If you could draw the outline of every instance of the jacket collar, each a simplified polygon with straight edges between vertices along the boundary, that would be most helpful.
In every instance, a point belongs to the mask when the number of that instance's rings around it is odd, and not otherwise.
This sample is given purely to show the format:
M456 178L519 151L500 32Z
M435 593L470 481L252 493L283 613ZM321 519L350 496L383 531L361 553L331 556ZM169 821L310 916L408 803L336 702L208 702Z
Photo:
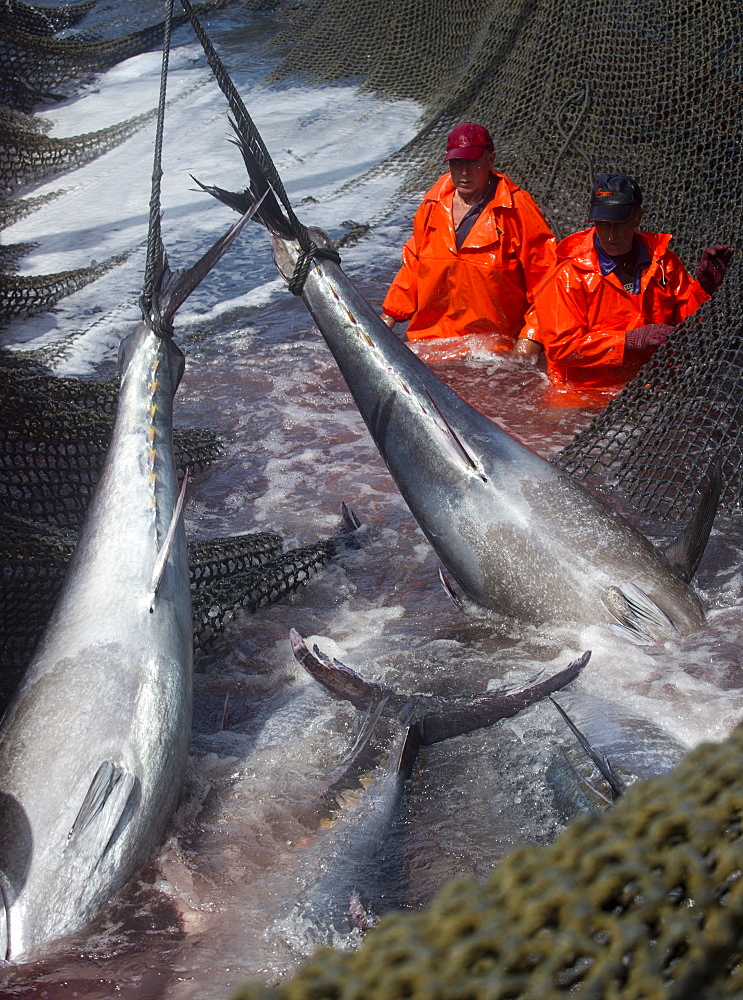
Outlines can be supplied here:
M594 245L595 226L568 236L558 244L556 253L558 262L567 260L580 269L592 271L599 270L599 264L598 255ZM636 235L644 245L650 257L651 263L655 261L664 254L673 236L668 234L637 231Z
M497 171L493 171L494 176L499 180L493 197L488 204L492 207L512 208L514 204L513 195L518 188L509 178ZM454 186L450 174L446 173L438 180L424 197L424 200L437 201L450 208L454 192Z

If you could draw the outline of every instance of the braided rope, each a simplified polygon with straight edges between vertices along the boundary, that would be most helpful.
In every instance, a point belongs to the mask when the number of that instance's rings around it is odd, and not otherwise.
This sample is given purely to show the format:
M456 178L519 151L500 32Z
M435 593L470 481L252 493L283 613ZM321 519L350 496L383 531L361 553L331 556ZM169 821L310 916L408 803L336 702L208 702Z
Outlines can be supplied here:
M278 172L257 128L246 108L226 69L188 0L180 0L183 8L203 49L219 87L227 99L235 120L236 130L255 156L271 187L284 208L294 236L301 250L289 287L293 295L300 294L313 259L326 259L340 264L340 257L336 250L317 246L311 238L307 229L295 215Z
M172 338L174 331L173 326L165 320L160 310L154 291L155 277L162 264L164 256L161 228L161 200L162 150L167 78L173 11L173 0L168 0L168 9L165 21L161 75L151 193L147 252L143 292L140 298L140 305L145 323L156 335L164 339Z

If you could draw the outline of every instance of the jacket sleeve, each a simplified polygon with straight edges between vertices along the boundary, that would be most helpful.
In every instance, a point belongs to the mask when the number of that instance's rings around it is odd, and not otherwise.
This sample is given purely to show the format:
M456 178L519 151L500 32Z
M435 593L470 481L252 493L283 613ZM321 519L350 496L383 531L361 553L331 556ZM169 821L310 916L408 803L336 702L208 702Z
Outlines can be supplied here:
M392 316L398 321L405 321L410 319L417 309L417 290L418 260L415 233L402 248L402 266L391 284L383 301L382 306L384 312Z
M430 206L425 201L416 211L413 223L413 233L403 247L402 254L402 265L391 285L383 301L383 311L399 321L409 320L418 309L418 282L419 250L425 229L426 221L430 212Z
M533 198L525 191L519 190L516 199L521 226L521 248L519 256L525 277L527 298L529 303L533 302L535 289L556 262L556 241L545 219Z
M679 323L697 310L701 305L712 297L704 291L696 279L692 279L681 260L672 251L667 251L661 262L661 266L669 283L673 302L673 308L667 322L673 325Z
M626 322L612 324L611 316L607 316L605 322L593 325L589 329L587 290L568 265L558 268L538 290L535 301L539 333L549 360L556 363L590 367L601 365L618 366L623 363L625 346Z

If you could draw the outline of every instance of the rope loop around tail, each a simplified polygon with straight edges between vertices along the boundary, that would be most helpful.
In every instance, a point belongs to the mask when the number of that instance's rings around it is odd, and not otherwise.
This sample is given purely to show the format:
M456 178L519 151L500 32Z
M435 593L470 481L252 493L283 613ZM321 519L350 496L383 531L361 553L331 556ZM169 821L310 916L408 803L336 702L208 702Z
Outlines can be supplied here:
M140 297L139 303L142 313L143 321L150 330L158 337L165 340L173 338L175 331L173 323L169 320L161 313L156 296L150 299L143 293Z
M324 259L340 264L340 256L336 250L326 247L320 247L310 240L308 249L300 245L300 250L293 274L288 284L289 291L294 295L300 296L313 261Z

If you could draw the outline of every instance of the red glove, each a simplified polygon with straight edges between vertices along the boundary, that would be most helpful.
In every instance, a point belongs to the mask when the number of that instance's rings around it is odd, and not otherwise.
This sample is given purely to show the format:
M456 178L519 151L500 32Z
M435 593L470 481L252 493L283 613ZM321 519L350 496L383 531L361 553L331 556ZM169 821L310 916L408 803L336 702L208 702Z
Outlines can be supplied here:
M659 346L665 344L668 338L673 331L674 327L667 324L650 324L627 331L625 343L626 348L630 350L644 350L650 347Z
M723 244L707 247L703 252L695 275L702 288L707 294L712 295L719 287L722 282L728 266L734 252L734 248Z

